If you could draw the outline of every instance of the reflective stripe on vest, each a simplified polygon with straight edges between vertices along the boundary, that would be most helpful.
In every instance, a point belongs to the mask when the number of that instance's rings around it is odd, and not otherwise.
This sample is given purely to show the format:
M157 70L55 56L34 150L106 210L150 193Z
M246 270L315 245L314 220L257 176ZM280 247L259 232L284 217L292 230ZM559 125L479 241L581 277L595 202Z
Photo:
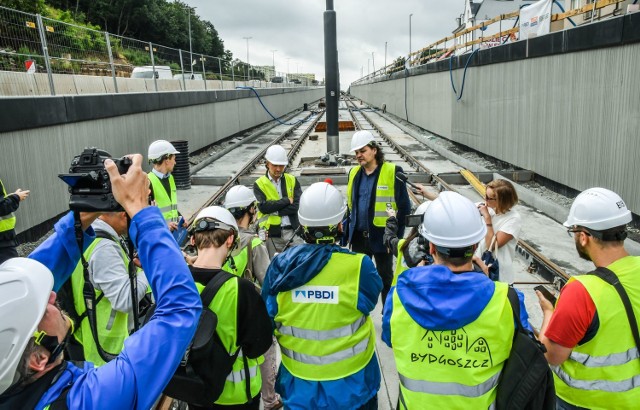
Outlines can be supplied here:
M257 179L256 184L265 196L267 201L275 201L282 199L278 193L276 188L267 175L264 175ZM263 228L268 230L270 226L274 226L281 225L281 218L277 213L265 214L258 209L257 212L257 220L259 227ZM296 178L292 175L286 173L282 174L285 179L286 193L288 198L293 198L295 188ZM278 183L281 183L279 179Z
M400 381L403 387L414 392L425 393L437 395L455 395L474 398L479 397L489 392L498 385L498 381L500 376L500 371L483 383L470 386L458 383L450 382L444 382L417 380L411 379L399 373Z
M599 321L599 326L596 335L586 343L574 347L569 357L558 367L552 367L557 396L567 402L580 407L595 408L635 408L640 400L640 363L638 350L631 332L624 306L615 288L594 275L575 275L569 281L577 280L584 286L595 306ZM628 256L618 260L607 267L614 272L626 290L637 317L639 317L640 295L640 287L637 283L637 275L640 270L640 257Z
M0 216L0 232L4 232L9 231L15 228L16 222L15 214L11 213L7 215ZM3 198L7 197L7 193L1 180L0 181L0 187L2 188L2 192Z
M362 314L357 308L359 285L360 269L364 255L338 252L333 252L329 260L320 272L302 287L279 293L276 298L278 310L274 318L276 325L275 333L282 352L282 364L294 376L302 379L318 381L344 378L359 371L369 363L373 356L375 345L375 331L371 318Z
M397 211L397 205L395 201L395 173L396 165L384 161L381 167L377 182L374 207L373 225L377 227L385 227L388 217L386 211L387 207L387 203L390 203L393 209ZM353 211L352 203L353 197L353 183L357 174L361 170L361 166L357 166L352 168L349 174L349 179L347 189L347 204L350 210Z
M393 352L401 382L400 387L406 407L410 409L421 408L423 403L429 403L429 408L488 408L495 402L498 382L504 363L508 359L515 329L512 310L507 298L507 284L495 281L495 289L491 298L476 320L459 329L436 331L424 328L417 323L405 309L398 292L393 292L392 300L393 306L390 323ZM426 277L429 277L429 267L424 267Z
M124 342L128 335L128 314L114 309L107 298L103 297L95 307L98 336L101 346L106 352L117 354L121 352L124 346ZM91 330L89 322L86 318L77 326L73 336L83 347L85 361L93 362L96 367L103 365L105 361L99 355ZM86 310L83 292L85 280L82 265L80 261L71 275L74 304L77 314L82 315ZM87 248L85 252L85 259L89 262L96 247L105 238L96 238ZM118 243L124 266L128 267L128 257L122 246ZM95 288L96 297L103 293Z
M152 172L147 173L152 186L154 197L157 206L160 210L163 216L166 221L177 222L179 221L179 214L177 208L177 192L174 179L172 175L169 176L169 181L171 194L169 197L159 177Z
M367 350L370 340L368 337L354 346L347 349L326 355L317 356L296 352L290 349L281 346L282 353L288 357L299 362L312 365L328 365L354 357Z
M280 323L276 323L276 326L279 332L284 335L288 335L303 339L314 340L328 340L341 337L348 336L358 331L366 322L366 317L363 315L356 321L340 328L325 331L304 329L288 326L284 326Z
M218 316L218 324L216 328L216 332L228 353L232 355L239 349L236 338L237 333L238 285L238 280L230 279L222 286L209 305L208 308ZM223 391L215 403L222 405L235 405L247 403L246 385L243 353L241 349L234 363L230 374L226 379ZM259 393L262 384L259 364L263 362L263 356L256 359L246 358L249 369L251 397L255 397ZM196 282L197 289L200 294L205 287L200 283Z

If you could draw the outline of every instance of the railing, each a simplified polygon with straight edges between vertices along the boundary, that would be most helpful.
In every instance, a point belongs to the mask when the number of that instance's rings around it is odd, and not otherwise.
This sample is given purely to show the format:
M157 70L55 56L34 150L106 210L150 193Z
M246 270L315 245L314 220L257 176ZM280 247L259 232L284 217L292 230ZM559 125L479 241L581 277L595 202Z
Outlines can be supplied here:
M239 60L232 61L187 50L178 49L113 34L93 28L84 27L0 6L0 71L9 71L31 75L33 79L27 79L30 87L38 87L47 91L39 93L56 95L56 84L61 94L70 93L62 84L66 84L58 75L67 74L106 77L112 77L109 81L99 81L101 88L107 92L131 91L160 91L164 89L176 89L176 83L181 90L216 88L220 89L226 87L235 88L237 82L247 85L259 86L274 78L282 82L267 83L270 87L280 86L313 85L311 80L301 75L280 73L263 67L251 66ZM134 67L143 67L146 72L141 74L149 85L134 87L125 83L122 79L131 77ZM4 90L10 85L0 79L0 95L7 94ZM298 78L300 83L287 81Z
M375 78L389 75L410 68L419 66L443 59L451 56L465 53L479 47L489 47L501 45L511 41L518 41L520 29L517 23L520 16L520 10L501 15L460 31L450 36L437 41L423 48L411 53L406 57L400 57L387 66L373 72L357 80L352 84L358 84ZM585 21L599 20L605 16L600 15L596 18L596 12L608 6L615 5L616 12L620 3L629 3L629 0L600 0L576 9L551 15L551 23L564 20L579 15L588 15ZM498 28L495 33L485 36L481 33L494 30L497 24ZM464 41L469 35L473 36L479 32L479 37L468 41ZM507 28L511 22L509 28L503 29L503 25Z

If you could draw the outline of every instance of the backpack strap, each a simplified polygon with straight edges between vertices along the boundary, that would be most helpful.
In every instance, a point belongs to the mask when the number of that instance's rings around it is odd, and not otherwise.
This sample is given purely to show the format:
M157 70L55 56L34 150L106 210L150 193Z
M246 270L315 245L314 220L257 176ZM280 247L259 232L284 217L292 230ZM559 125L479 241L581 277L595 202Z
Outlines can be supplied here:
M519 299L515 290L512 286L509 286L507 296L512 308L513 315L516 326L518 331L526 333L521 323L520 318L520 304ZM514 339L517 333L518 332L514 332Z
M252 253L252 243L254 238L252 237L251 237L248 243L247 248L247 262L243 276L246 280L247 279L251 281L254 281L253 268Z
M221 269L207 284L200 295L204 308L208 308L209 305L217 293L224 284L230 279L236 277L236 276L227 272Z
M604 267L597 267L594 271L587 273L598 277L615 288L619 295L625 309L629 323L637 348L640 349L640 337L636 318L628 295L614 272Z

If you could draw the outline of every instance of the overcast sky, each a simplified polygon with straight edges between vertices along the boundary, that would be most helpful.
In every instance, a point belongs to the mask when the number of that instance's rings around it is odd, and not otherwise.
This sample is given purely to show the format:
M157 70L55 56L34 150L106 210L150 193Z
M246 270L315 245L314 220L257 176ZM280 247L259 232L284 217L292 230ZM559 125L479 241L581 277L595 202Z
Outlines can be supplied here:
M283 72L315 73L318 80L324 79L324 53L323 14L326 9L326 0L182 0L197 8L196 12L201 18L212 22L224 42L225 48L231 50L235 58L247 61L247 43L243 37L252 37L249 41L249 62L253 65L272 65L274 49L276 71ZM413 14L411 21L411 43L414 51L442 38L449 36L455 28L455 20L463 11L465 0L334 0L337 22L337 36L341 81L341 88L346 89L350 83L371 71L383 67L385 58L385 42L388 42L387 63L400 56L406 56L409 51L409 14Z

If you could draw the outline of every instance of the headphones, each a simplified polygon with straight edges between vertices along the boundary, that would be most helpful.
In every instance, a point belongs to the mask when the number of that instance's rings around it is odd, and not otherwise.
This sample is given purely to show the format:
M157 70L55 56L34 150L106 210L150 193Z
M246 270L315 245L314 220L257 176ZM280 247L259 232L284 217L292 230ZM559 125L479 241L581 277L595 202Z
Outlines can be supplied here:
M217 220L204 218L197 221L191 229L191 233L201 232L214 230L219 229L234 231L234 235L238 236L237 235L236 229L233 227Z
M309 227L305 226L303 229L303 237L306 241L310 243L323 244L331 244L335 243L336 239L342 236L342 232L337 232L337 226L321 227Z

